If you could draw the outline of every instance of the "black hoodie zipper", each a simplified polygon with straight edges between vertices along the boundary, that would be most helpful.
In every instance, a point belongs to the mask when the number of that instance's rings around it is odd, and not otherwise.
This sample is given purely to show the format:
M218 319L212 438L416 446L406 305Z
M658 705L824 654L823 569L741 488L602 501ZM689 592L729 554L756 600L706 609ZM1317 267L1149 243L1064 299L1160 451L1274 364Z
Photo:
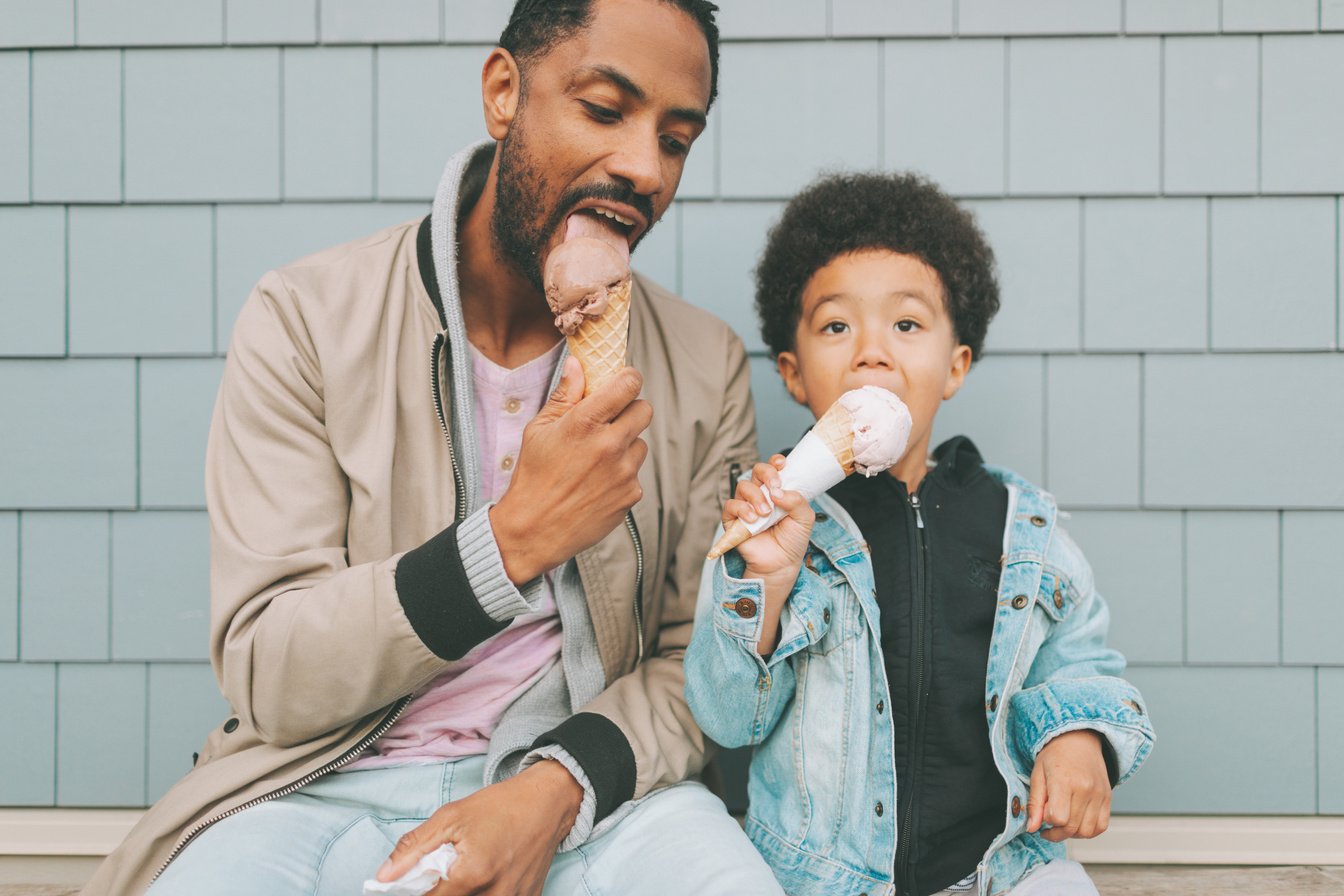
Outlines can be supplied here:
M928 658L925 647L931 610L931 598L927 573L928 559L924 522L920 511L921 503L918 491L908 497L912 521L912 570L914 578L912 597L912 668L915 684L910 696L910 717L912 721L904 786L914 788L900 822L896 868L898 893L915 892L914 885L912 841L918 803L917 781L923 753L926 678Z

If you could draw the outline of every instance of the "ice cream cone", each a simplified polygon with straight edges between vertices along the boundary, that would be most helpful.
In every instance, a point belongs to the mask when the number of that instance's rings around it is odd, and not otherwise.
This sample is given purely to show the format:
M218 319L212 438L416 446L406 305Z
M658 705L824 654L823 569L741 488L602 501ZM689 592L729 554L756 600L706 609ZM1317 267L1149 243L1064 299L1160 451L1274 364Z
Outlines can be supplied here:
M631 283L629 279L611 288L608 294L608 307L599 317L585 318L574 333L566 337L569 351L580 361L585 377L584 396L591 394L626 365L629 323Z
M817 422L798 444L781 473L781 485L788 490L798 490L810 500L854 471L853 418L850 411L836 402ZM707 559L716 559L782 519L786 515L775 506L769 515L750 525L739 519L733 521L708 552ZM833 463L826 462L825 454L829 454Z

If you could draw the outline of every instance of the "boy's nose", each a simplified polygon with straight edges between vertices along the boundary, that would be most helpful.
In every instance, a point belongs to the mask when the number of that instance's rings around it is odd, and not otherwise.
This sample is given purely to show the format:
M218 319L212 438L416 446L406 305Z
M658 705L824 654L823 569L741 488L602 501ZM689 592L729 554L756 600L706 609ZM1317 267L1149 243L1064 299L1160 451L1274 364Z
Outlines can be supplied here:
M894 361L893 357L887 346L879 339L870 337L860 341L854 364L859 368L874 367L889 369L893 367Z

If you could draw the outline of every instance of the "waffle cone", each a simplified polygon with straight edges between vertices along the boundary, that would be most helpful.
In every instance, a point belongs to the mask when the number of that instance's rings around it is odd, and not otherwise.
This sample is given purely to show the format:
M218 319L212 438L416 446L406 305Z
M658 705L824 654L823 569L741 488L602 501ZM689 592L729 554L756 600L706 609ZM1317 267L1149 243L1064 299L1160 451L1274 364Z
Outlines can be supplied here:
M580 361L585 377L585 396L595 391L607 380L626 366L629 323L631 281L627 280L610 290L607 309L600 317L585 319L574 333L567 337L568 351Z
M854 472L853 433L853 415L840 403L836 401L826 412L813 427L812 432L824 442L847 476Z

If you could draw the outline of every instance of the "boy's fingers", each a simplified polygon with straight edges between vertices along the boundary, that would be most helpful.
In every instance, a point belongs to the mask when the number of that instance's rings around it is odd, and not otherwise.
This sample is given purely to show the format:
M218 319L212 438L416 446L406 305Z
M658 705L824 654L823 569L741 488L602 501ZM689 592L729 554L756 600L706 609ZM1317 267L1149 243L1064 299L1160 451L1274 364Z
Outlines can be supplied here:
M734 498L725 502L723 510L722 522L726 530L734 521L740 520L747 523L755 522L757 515L748 502Z
M773 466L777 469L782 470L786 463L786 459L784 455L780 454L774 454L769 460L769 464Z
M811 508L810 504L798 491L782 491L775 498L775 503L780 509L785 511L790 517L803 522L811 522L815 517L815 513Z
M753 480L773 492L780 484L780 479L778 470L770 464L762 462L755 465L752 472Z
M761 486L753 481L748 480L740 482L737 491L737 498L751 505L755 513L763 516L770 513L772 505Z
M1026 827L1026 832L1033 833L1039 829L1042 822L1046 797L1044 772L1041 764L1038 760L1032 770L1028 803L1028 813Z

